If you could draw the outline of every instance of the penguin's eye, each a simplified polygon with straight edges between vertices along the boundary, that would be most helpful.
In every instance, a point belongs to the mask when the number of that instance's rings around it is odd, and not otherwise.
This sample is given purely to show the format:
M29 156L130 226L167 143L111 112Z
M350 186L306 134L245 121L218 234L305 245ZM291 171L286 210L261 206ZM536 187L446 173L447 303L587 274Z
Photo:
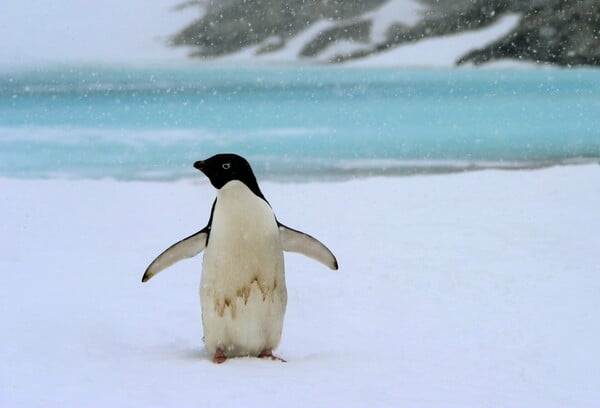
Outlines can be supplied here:
M230 169L231 166L230 163L224 163L223 165L222 163L222 168L226 170Z

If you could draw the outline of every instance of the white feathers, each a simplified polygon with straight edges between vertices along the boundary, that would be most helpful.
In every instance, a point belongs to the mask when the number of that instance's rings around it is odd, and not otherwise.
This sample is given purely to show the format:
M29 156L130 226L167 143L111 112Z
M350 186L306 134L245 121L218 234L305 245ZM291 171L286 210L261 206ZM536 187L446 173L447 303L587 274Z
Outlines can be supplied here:
M209 243L204 255L203 268L200 291L205 345L212 354L218 347L228 356L258 355L262 350L275 348L280 340L287 300L285 283L283 254L276 220L269 205L238 181L231 181L220 189L214 210Z

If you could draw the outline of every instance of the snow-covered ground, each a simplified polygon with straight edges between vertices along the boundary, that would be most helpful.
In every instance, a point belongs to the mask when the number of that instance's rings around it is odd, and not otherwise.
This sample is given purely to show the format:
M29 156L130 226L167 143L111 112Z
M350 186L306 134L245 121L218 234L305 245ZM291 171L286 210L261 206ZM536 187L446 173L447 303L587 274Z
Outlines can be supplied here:
M78 1L4 0L0 12L0 38L9 40L0 42L0 67L31 66L43 66L49 64L179 64L191 61L187 56L191 50L182 47L172 48L166 45L168 38L201 15L198 7L188 7L182 10L174 10L184 0L128 1L110 0L98 1L88 0ZM510 14L487 28L450 36L425 40L403 46L356 61L347 62L348 66L375 67L385 66L451 68L458 59L469 51L483 46L508 33L518 22L519 16ZM266 64L275 63L302 63L325 62L332 57L365 48L365 44L341 41L313 59L298 58L300 50L321 32L334 26L335 22L324 20L316 23L287 41L284 48L276 52L259 55L255 53L262 45L248 47L237 53L216 59L217 63L233 64L244 63ZM422 18L424 6L414 0L391 0L363 17L374 19L372 43L381 41L390 25L398 22L411 26ZM511 63L511 67L521 64Z
M288 363L245 358L214 365L203 350L198 293L201 257L183 261L143 285L140 280L145 267L163 248L205 226L215 192L204 182L167 183L59 180L0 180L0 272L0 320L3 326L0 347L0 407L274 406L541 407L588 407L600 405L600 251L600 168L597 164L524 171L487 171L448 175L363 179L344 182L293 184L263 183L262 188L282 222L315 235L333 249L341 264L337 273L298 255L286 255L289 304L281 346L277 351Z

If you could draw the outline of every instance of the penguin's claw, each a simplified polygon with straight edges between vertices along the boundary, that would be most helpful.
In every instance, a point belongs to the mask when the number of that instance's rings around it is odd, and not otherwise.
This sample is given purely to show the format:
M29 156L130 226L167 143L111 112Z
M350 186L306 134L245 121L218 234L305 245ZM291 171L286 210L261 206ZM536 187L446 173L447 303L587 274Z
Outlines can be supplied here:
M270 349L264 349L259 355L258 357L261 358L270 358L271 360L278 361L285 363L287 363L287 361L277 356L273 355L272 350Z
M225 362L228 359L220 348L217 348L217 349L213 358L213 362L217 364L221 364Z

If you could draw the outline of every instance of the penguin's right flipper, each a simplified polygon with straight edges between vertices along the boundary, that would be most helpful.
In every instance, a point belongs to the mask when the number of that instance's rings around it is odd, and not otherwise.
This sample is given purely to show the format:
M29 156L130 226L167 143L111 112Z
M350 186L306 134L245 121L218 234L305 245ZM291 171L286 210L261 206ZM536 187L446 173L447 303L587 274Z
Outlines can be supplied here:
M208 229L204 227L204 229L176 243L161 253L147 268L142 278L142 282L146 282L155 275L177 262L183 259L194 257L200 253L205 249L208 236Z

